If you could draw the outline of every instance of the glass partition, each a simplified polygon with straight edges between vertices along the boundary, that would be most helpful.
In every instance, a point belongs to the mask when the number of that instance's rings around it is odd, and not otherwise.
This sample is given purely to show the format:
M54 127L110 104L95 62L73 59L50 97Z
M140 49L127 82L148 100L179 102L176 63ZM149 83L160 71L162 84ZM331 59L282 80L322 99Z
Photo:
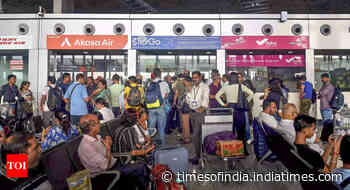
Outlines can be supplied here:
M141 54L137 56L137 73L143 75L145 80L146 79L150 78L152 72L154 68L160 68L162 71L162 78L168 75L173 76L178 73L180 73L186 70L190 71L190 72L198 70L204 74L206 79L209 79L211 70L217 68L216 59L216 55L189 55L178 53L175 55L156 55L156 52L155 55L147 55Z
M72 51L71 52L65 51L49 51L49 75L53 75L59 80L64 73L70 73L74 80L76 74L81 73L88 77L92 76L92 77L96 78L100 76L104 78L110 82L114 74L118 74L123 78L127 78L127 56L121 52L117 52L97 51L92 52Z
M21 83L28 80L28 54L29 53L20 51L18 52L14 51L10 52L4 51L0 51L0 85L4 85L4 84L8 83L8 78L7 80L8 75L12 74L16 75L17 81L17 86L20 87Z
M321 88L322 84L321 79L321 75L324 73L329 73L331 77L331 82L334 84L338 85L342 90L343 91L350 91L350 57L345 55L315 55L315 85L317 89Z

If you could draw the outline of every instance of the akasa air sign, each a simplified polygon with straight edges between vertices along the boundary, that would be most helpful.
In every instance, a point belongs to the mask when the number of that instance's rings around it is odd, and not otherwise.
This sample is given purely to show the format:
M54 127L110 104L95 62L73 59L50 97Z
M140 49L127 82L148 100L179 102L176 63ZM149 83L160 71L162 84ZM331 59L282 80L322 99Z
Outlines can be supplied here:
M93 50L100 49L122 49L126 48L128 41L128 36L126 35L95 35L91 36L83 35L59 35L61 36L53 35L48 35L47 38L47 49L95 49Z

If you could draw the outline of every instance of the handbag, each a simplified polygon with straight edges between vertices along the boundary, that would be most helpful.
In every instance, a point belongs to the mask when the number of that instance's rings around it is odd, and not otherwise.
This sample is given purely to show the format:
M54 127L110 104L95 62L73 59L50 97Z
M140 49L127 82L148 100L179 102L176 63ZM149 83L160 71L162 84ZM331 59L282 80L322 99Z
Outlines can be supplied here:
M243 91L242 90L241 84L239 84L238 96L238 100L236 105L236 109L245 110L249 110L249 104L247 100Z
M79 84L76 84L73 88L70 94L68 101L68 103L66 103L65 108L66 111L69 112L70 112L70 100L75 89Z

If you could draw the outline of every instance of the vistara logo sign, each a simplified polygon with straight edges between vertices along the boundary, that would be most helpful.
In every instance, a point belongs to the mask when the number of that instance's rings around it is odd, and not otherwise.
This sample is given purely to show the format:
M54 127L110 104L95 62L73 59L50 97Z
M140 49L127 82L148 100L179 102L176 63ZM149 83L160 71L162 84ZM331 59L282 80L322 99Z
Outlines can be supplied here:
M68 38L66 37L65 37L63 42L61 43L61 47L65 47L66 46L71 47L71 44Z
M25 154L9 154L7 155L6 166L6 173L7 177L12 178L24 178L28 177L28 156Z

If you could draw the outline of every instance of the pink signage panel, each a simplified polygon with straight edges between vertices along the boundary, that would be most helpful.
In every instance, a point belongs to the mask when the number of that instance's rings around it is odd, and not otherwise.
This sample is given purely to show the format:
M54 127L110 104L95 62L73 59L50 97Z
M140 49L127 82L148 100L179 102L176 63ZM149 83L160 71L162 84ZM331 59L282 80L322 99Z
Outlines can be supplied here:
M226 58L226 66L231 67L283 67L305 67L305 56L303 55L228 55Z
M308 49L309 47L309 36L225 36L221 38L221 48L224 49Z

